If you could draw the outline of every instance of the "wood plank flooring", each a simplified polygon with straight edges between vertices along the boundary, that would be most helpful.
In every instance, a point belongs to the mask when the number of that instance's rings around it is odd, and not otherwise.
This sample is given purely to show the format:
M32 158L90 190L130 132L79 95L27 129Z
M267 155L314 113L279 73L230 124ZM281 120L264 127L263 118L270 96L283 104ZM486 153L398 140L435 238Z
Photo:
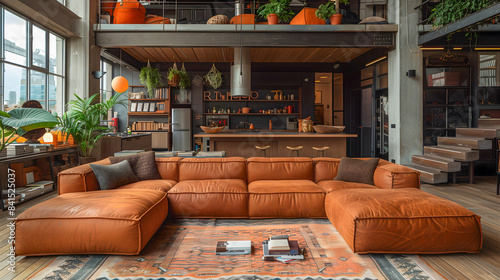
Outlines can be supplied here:
M463 183L454 185L442 185L436 186L423 184L422 189L427 192L453 201L467 208L481 216L484 241L481 253L475 254L422 255L421 258L447 279L454 279L458 280L467 279L500 279L500 196L496 196L496 177L476 179L476 184L472 185ZM10 245L6 242L9 232L7 228L7 212L0 212L0 279L17 280L25 279L52 261L56 257L17 257L16 273L12 273L7 270L6 255ZM53 192L36 199L17 206L16 213L18 215L31 206L56 196L57 192Z

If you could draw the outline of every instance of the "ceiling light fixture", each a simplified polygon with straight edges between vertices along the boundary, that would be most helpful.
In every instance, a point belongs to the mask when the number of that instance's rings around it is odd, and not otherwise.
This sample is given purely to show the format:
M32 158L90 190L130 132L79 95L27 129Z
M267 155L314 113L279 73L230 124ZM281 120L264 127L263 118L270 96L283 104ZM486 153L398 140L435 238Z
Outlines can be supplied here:
M496 51L500 50L500 48L487 48L482 47L478 48L475 48L475 50L491 51Z
M321 76L320 79L324 79L328 78L328 76Z
M454 48L452 49L454 50L462 50L464 48L458 47Z
M341 64L337 61L333 66L334 69L336 70L340 68L341 66Z
M316 84L317 83L321 82L319 80L315 80Z
M366 64L364 65L367 67L383 60L387 58L387 56L382 56L384 57L381 57L373 61Z
M120 93L122 93L128 90L129 86L128 80L122 76L121 77L122 59L122 51L120 47L120 76L113 78L112 83L112 88L115 92Z

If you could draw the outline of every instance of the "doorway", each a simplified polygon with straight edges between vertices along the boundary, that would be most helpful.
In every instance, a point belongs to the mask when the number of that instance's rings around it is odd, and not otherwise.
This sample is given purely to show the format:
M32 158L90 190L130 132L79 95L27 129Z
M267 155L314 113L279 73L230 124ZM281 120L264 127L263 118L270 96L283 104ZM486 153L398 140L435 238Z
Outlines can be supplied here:
M327 125L344 126L343 95L343 73L315 73L315 124Z

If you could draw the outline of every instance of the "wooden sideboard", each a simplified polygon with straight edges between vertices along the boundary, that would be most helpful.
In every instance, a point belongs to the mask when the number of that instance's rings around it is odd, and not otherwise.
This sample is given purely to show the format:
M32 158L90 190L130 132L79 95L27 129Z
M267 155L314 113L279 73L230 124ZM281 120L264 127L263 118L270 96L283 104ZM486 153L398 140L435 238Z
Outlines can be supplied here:
M153 146L152 134L131 134L133 135L122 136L124 137L116 136L106 136L101 138L98 146L93 153L97 160L101 160L114 155L114 153L124 150L138 150L151 151Z

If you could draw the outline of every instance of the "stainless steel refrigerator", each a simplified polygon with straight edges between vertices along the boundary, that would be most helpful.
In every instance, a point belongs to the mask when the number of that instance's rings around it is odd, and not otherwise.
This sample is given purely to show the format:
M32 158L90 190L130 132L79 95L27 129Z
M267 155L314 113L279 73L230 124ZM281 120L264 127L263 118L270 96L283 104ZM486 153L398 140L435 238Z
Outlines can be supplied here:
M191 109L187 108L173 108L172 111L172 151L192 151L191 126Z

